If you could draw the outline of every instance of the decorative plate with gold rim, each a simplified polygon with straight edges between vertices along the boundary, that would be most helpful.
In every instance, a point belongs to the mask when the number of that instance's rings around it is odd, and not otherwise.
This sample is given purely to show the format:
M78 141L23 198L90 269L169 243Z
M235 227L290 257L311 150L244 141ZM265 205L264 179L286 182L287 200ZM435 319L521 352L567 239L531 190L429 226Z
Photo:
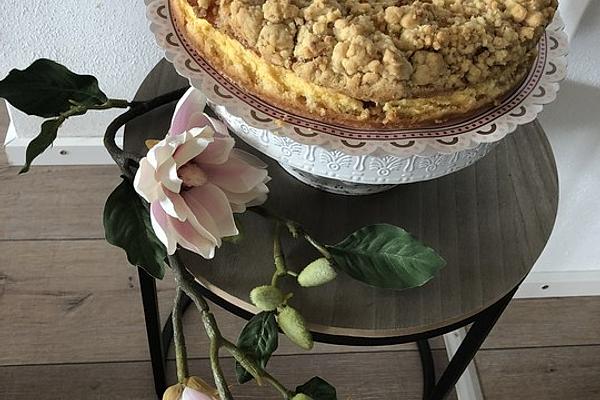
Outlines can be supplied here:
M251 93L222 74L203 58L186 37L170 8L169 0L146 0L148 17L157 42L165 51L166 58L173 63L178 73L190 80L191 85L205 93L217 112L242 139L262 152L278 160L282 166L302 181L332 192L347 194L365 194L379 192L397 184L432 179L458 170L470 165L487 154L497 142L520 125L533 121L544 105L555 99L561 81L566 73L566 57L568 44L562 21L557 14L538 43L538 55L529 73L517 89L508 94L495 106L470 115L462 119L416 128L364 128L325 121L321 118L300 115L281 108Z

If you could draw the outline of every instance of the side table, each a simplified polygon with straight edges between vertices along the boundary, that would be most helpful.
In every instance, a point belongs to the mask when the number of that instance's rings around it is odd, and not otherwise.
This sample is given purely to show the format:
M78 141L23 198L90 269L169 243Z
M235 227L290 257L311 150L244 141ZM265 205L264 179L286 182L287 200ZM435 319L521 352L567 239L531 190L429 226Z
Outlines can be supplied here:
M423 366L424 400L440 400L446 397L471 361L542 251L553 228L558 202L558 178L551 149L543 131L536 121L508 136L486 157L471 167L435 180L399 186L391 191L363 197L346 197L322 192L301 183L289 175L274 161L261 156L269 165L271 194L266 205L278 213L302 223L313 236L325 243L336 243L362 225L385 222L401 226L438 251L449 263L432 281L422 287L401 291L386 290L370 287L341 274L335 281L322 287L297 291L292 302L305 316L316 341L341 345L372 346L417 342ZM257 312L247 297L252 288L268 281L272 273L271 223L248 211L239 218L247 231L252 231L252 239L243 240L237 245L225 244L211 261L183 251L182 258L203 289L204 294L208 299L238 316L249 319ZM140 280L151 356L157 392L160 396L166 387L164 362L172 332L169 320L161 332L154 280L140 270ZM151 138L161 139L167 130L174 103L150 112L126 125L125 147L128 151L145 152L144 140ZM436 382L433 361L427 340L473 323L468 333L444 372ZM136 99L146 99L188 85L164 59L157 65L140 87ZM302 267L314 256L313 250L301 241L284 242L288 265ZM252 151L238 139L239 147Z

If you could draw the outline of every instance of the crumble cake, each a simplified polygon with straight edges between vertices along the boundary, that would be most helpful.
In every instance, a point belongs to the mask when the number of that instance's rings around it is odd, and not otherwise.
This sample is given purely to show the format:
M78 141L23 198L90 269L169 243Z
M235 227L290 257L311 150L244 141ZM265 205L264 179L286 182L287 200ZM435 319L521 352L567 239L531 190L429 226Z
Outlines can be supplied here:
M429 124L471 113L496 102L523 80L536 57L536 46L546 27L551 22L557 7L557 0L217 0L169 0L176 20L181 30L198 51L214 68L245 89L286 110L347 125L405 127Z

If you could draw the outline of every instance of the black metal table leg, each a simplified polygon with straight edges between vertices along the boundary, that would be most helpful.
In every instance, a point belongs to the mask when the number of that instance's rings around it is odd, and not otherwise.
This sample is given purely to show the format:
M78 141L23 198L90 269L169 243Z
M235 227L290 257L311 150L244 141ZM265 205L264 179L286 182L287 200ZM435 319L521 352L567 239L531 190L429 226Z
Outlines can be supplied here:
M430 347L427 339L417 340L423 371L423 400L442 400L446 398L467 367L510 302L518 288L517 287L502 299L477 316L477 318L437 383L435 377L435 367ZM147 333L156 393L160 399L167 387L166 380L166 364L168 345L172 341L173 331L172 322L170 317L166 320L163 330L161 328L156 287L156 280L140 268L138 271L146 324ZM191 299L185 295L184 311L192 303Z
M435 367L429 343L427 339L423 340L416 341L419 352L422 366L423 382L423 399L426 400L428 399L435 384Z
M149 349L154 379L155 390L160 399L167 387L166 378L166 367L161 334L160 318L155 279L140 268L138 268L138 273L146 325L146 329Z
M494 326L508 305L517 289L516 287L509 294L489 308L474 322L463 341L444 372L438 381L432 389L426 400L441 400L445 399L457 382L468 366Z
M435 384L435 367L429 343L427 339L417 341L417 345L419 352L422 366L423 380L423 399L426 400L428 399Z
M435 366L427 337L438 336L431 334L416 342L419 350L423 371L423 400L443 400L450 392L473 358L501 315L508 305L518 288L518 286L502 299L476 316L472 326L459 348L436 385ZM239 312L235 307L199 284L198 288L207 298L236 315L249 319L251 315L247 316ZM172 327L169 320L165 324L165 329L163 333L163 343L169 343L172 338ZM185 308L191 302L188 297Z

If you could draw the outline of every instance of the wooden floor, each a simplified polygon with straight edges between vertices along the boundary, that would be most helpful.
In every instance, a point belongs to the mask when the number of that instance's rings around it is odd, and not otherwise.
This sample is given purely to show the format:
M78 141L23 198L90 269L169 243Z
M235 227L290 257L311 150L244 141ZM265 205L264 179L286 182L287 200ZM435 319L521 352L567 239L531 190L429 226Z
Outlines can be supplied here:
M153 399L152 381L136 274L127 264L123 253L102 241L101 213L104 200L120 179L114 167L34 167L28 175L18 176L16 167L7 167L4 155L0 155L0 400L59 399ZM485 397L489 400L576 399L587 400L600 399L600 297L513 301L476 358ZM279 355L271 361L272 372L291 388L316 373L336 384L341 399L419 399L421 388L420 365L415 347L354 348L319 345L310 353L298 351L282 337ZM188 311L186 325L194 374L210 376L206 358L206 342L196 314ZM243 322L214 306L214 310L225 334L234 340ZM278 399L272 391L249 384L243 389L233 387L238 399ZM160 285L159 295L162 313L167 314L172 298L172 284L169 275ZM437 363L442 365L446 362L441 340L433 341ZM7 117L0 113L0 132L4 132ZM225 360L225 369L231 377L233 362Z

